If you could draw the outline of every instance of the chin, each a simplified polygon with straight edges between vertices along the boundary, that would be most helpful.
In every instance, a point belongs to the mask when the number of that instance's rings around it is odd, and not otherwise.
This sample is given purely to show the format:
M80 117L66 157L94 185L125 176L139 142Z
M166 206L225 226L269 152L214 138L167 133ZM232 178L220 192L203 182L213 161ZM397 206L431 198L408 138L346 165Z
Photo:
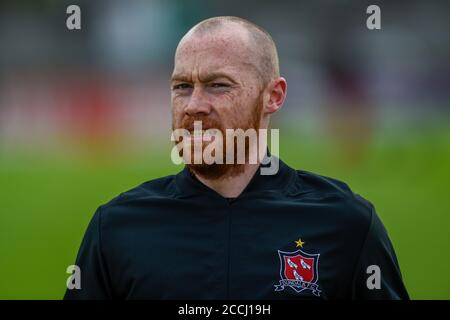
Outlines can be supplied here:
M221 180L232 177L237 176L243 173L245 168L245 164L190 164L186 167L194 174L199 176L205 179L212 180Z

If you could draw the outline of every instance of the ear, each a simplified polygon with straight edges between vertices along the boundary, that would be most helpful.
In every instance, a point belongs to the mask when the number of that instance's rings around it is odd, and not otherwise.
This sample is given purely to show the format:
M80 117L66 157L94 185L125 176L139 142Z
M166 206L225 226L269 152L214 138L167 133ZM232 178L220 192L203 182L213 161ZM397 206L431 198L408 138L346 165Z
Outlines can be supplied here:
M272 80L269 84L266 89L266 100L267 102L264 107L264 113L271 114L279 110L282 106L285 100L287 91L287 82L283 77L279 77L279 78Z

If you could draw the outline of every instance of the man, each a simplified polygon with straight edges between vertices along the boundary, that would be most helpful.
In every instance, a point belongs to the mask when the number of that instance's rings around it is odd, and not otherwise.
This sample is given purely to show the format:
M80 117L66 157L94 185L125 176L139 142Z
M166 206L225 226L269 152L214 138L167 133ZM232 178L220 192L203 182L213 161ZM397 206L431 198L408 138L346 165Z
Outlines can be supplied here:
M280 160L275 174L263 175L261 160L251 164L250 157L256 151L246 142L244 163L207 162L190 163L178 174L150 181L120 195L97 210L88 228L76 261L81 271L81 289L67 289L65 299L359 299L408 299L394 251L387 234L372 205L354 193L342 182L307 172L294 170ZM200 143L201 153L214 141L208 129L221 134L228 129L268 129L271 114L281 108L286 95L287 81L279 75L277 50L269 34L259 27L243 19L234 17L219 17L206 20L193 27L181 40L176 51L172 83L172 102L173 130L184 129L187 147L179 151L184 160L188 152L199 153L194 145ZM203 134L191 136L197 121L202 123ZM234 147L214 155L228 156ZM266 159L274 158L267 152Z

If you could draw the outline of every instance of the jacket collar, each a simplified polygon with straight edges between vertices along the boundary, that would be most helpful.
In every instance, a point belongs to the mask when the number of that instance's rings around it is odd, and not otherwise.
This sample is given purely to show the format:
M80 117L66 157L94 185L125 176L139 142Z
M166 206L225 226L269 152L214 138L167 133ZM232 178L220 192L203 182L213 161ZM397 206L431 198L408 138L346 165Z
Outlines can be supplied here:
M278 171L272 175L261 175L261 169L270 165L259 164L260 166L246 187L238 198L240 198L248 194L263 191L273 191L284 192L290 186L297 175L295 170L291 168L278 158L272 155L268 152L268 157L275 157L275 163L278 159ZM195 196L208 196L224 198L218 193L201 182L191 173L186 166L182 171L175 175L175 181L181 198Z

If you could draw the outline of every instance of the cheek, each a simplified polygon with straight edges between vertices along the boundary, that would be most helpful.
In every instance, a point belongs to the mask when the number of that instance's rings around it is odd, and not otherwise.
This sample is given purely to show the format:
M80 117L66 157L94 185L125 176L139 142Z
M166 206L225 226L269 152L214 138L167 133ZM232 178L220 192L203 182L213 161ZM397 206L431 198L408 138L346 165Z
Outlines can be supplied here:
M179 99L174 99L176 100L172 100L171 106L173 122L176 123L180 123L183 117L184 113L183 111L184 109L182 101Z
M239 128L248 122L252 115L254 107L252 103L251 98L247 97L246 94L239 94L231 96L227 96L227 99L216 104L216 110L219 115L224 126L228 128Z
M235 98L233 104L234 110L239 116L239 118L246 118L253 113L256 99L252 92L248 92L243 92L237 96Z
M184 101L185 99L181 96L173 94L172 93L171 100L171 104L173 109L180 109L183 105L185 103Z
M236 95L230 93L226 93L218 97L216 97L212 105L213 105L215 110L223 125L232 128L236 121L239 116L240 105L239 100Z

